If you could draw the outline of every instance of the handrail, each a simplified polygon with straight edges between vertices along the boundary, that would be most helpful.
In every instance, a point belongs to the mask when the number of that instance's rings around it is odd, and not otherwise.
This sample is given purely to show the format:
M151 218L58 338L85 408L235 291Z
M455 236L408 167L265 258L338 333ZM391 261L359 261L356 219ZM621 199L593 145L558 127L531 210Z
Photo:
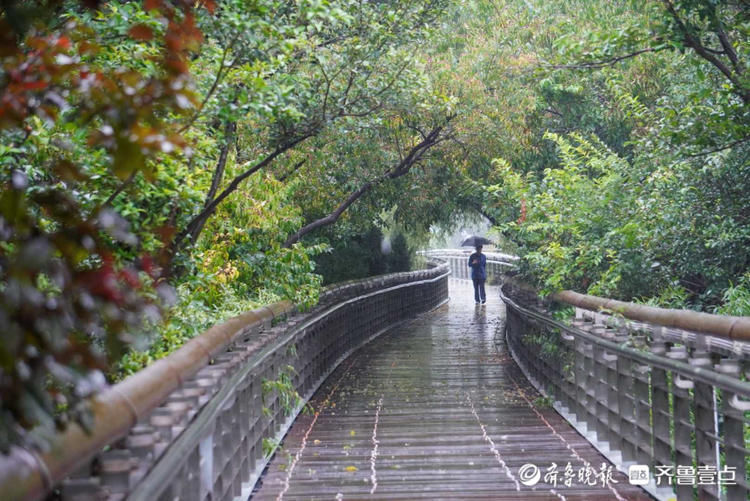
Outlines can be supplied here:
M71 424L63 433L48 438L48 449L41 453L14 445L7 455L0 454L0 499L40 500L56 485L106 447L124 436L142 419L146 417L187 380L204 368L212 359L245 334L270 326L273 320L295 312L297 307L289 301L281 301L239 315L211 328L187 342L177 350L92 398L92 425L89 433L77 424ZM385 275L328 286L321 294L321 303L342 299L374 289L388 287L442 273L447 266L430 262L431 269Z
M612 353L619 353L625 355L634 360L647 365L684 374L697 381L744 396L750 396L750 383L701 367L695 367L687 363L628 347L586 332L574 326L568 325L547 316L541 313L522 306L504 294L501 289L500 296L503 302L513 309L548 326L573 335L591 343L595 343Z
M467 257L475 251L472 249L429 249L427 250L418 251L418 254L430 257L451 256L463 256ZM518 256L513 255L500 252L486 250L482 252L489 258L505 262L514 262L519 260Z
M733 340L750 341L750 317L715 315L687 310L667 309L597 297L567 290L561 292L550 294L550 299L572 305L581 308L596 311L604 309L618 313L629 319L647 322L664 326L704 333Z

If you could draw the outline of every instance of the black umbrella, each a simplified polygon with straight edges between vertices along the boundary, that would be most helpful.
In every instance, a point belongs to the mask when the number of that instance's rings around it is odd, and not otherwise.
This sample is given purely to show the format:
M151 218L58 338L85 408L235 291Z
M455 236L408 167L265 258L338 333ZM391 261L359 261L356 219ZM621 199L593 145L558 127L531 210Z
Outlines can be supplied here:
M479 236L470 236L464 240L461 244L461 246L466 246L475 247L480 245L484 246L493 243L491 241L483 237Z

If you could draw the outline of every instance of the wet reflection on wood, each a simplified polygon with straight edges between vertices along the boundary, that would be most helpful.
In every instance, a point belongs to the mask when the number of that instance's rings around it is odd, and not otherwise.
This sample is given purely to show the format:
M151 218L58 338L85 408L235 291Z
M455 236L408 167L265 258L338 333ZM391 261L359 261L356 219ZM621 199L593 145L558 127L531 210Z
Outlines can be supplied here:
M252 499L392 499L421 498L548 499L651 499L644 491L628 484L626 476L615 472L611 487L585 485L576 475L587 462L598 472L606 460L553 410L545 405L537 392L529 385L507 352L502 336L504 309L493 286L488 288L488 305L475 307L470 282L451 280L451 302L376 339L342 363L311 401L314 413L300 416L271 462ZM524 485L518 468L529 462L541 468L542 479L534 487ZM544 482L544 472L555 462L560 472L558 487ZM564 468L569 461L576 474L569 487L562 484Z

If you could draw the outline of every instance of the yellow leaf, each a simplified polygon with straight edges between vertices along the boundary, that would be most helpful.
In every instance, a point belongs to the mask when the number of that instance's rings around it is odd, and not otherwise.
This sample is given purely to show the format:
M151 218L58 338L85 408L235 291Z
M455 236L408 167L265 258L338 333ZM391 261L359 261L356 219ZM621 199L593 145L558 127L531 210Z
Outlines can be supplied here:
M358 468L354 466L348 466L344 469L349 472L354 472L358 471Z
M351 430L349 434L351 435L349 436L353 436L352 437L356 435L356 434L355 430Z
M318 445L322 442L320 440L316 439L313 441L314 445Z

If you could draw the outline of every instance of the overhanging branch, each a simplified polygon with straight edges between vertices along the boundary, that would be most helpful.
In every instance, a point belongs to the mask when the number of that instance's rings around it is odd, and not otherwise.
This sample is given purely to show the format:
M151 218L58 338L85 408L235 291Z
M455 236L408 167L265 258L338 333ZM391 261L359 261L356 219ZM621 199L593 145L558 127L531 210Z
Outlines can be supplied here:
M364 195L380 184L388 180L395 179L407 174L413 166L417 164L427 151L438 144L448 139L448 135L443 134L444 127L453 117L447 117L446 123L435 127L416 145L411 148L406 156L397 164L375 179L365 182L357 189L348 195L331 213L304 226L288 238L283 246L289 248L306 235L321 227L330 225L335 223L348 208Z

